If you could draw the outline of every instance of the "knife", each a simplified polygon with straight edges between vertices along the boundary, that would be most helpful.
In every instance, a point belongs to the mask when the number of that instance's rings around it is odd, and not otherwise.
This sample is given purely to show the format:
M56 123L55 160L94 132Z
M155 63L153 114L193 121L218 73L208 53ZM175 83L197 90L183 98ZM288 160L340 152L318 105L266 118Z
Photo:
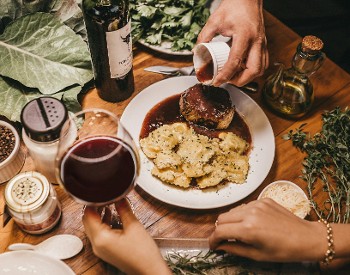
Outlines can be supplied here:
M144 69L146 71L162 74L169 75L177 75L175 74L184 75L191 75L193 72L194 74L194 67L192 66L185 67L179 68L167 66L152 66Z
M165 249L186 250L194 250L192 249L201 250L209 250L209 240L206 238L154 238L155 241L159 248Z

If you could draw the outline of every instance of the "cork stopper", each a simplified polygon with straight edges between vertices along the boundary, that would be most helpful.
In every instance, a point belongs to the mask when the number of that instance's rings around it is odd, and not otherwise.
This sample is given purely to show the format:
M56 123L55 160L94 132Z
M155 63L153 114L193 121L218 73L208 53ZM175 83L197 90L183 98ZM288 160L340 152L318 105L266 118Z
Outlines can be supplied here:
M322 40L317 37L312 35L307 35L309 36L305 36L302 41L302 51L305 52L313 54L315 54L320 51L322 50L324 44L323 44Z

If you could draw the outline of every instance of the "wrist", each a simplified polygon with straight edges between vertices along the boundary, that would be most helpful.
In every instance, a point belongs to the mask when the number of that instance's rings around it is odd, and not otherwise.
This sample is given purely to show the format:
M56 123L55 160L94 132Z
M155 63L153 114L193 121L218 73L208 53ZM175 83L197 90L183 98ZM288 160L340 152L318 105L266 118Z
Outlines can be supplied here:
M331 225L333 229L333 233L335 254L336 258L343 258L350 257L350 238L349 229L350 225L346 224L332 223Z
M308 232L311 232L304 238L305 245L301 252L301 253L305 255L301 258L308 261L319 262L323 260L324 260L328 245L327 240L327 231L326 226L322 223L315 221L311 222L307 222L309 223L309 227Z
M333 233L333 229L330 223L329 224L327 220L321 219L317 222L319 222L325 226L327 235L326 237L327 243L327 247L324 258L321 262L323 264L327 265L332 262L333 259L335 255L334 244Z

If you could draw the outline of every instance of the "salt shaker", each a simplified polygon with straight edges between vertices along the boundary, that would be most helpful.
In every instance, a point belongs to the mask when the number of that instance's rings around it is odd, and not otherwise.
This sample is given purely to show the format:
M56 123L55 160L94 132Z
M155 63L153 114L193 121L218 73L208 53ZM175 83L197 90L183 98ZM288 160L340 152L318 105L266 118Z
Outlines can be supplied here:
M28 149L30 155L34 162L36 170L43 174L51 183L56 183L55 172L55 159L57 152L60 133L62 126L69 116L66 108L62 102L52 97L40 97L29 102L25 105L21 113L21 120L23 127L22 137L24 142Z
M29 172L21 173L12 178L7 184L5 188L4 195L7 210L17 224L22 230L31 234L41 234L46 232L53 228L58 222L61 216L61 206L56 196L56 193L53 187L43 175L37 172L31 171Z

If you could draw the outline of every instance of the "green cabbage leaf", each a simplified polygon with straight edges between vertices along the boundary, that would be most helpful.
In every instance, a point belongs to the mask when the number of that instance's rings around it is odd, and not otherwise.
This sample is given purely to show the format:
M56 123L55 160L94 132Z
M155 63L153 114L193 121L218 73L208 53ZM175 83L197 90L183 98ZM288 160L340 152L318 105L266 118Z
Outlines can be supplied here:
M70 112L75 112L81 109L80 105L78 101L78 95L82 90L85 85L93 79L90 56L86 42L70 28L64 24L56 17L47 13L38 12L19 17L6 26L5 30L0 36L0 114L5 116L12 121L19 121L20 113L24 105L32 99L45 95L50 95L63 101Z

